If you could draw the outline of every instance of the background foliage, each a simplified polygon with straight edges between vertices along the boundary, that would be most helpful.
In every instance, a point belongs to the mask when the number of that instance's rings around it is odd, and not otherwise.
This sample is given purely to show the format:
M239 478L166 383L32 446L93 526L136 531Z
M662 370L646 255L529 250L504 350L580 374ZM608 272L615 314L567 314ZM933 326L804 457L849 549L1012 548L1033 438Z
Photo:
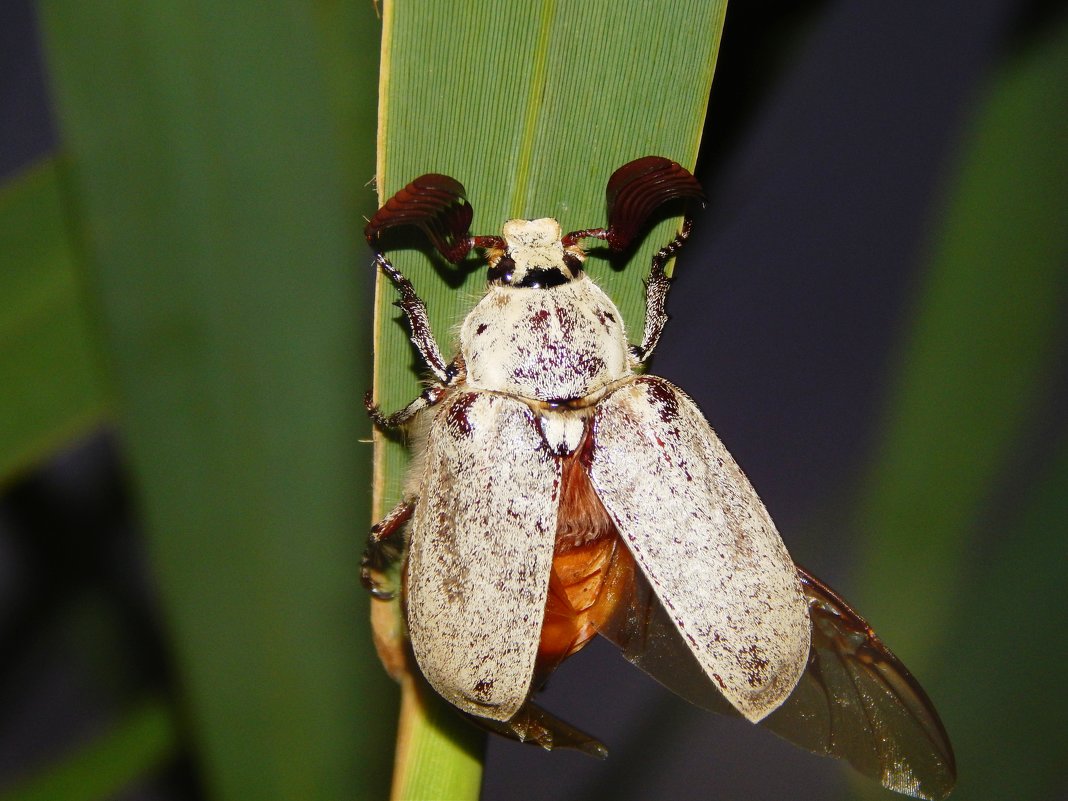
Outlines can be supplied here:
M0 798L381 798L390 772L396 695L371 654L355 564L369 511L367 430L358 402L369 381L370 288L358 231L372 207L378 21L370 7L329 3L128 3L83 10L48 0L36 6L62 144L8 171L0 195L0 481ZM797 558L847 593L927 685L954 736L962 775L958 798L1048 799L1062 793L1057 735L1067 710L1055 689L1066 607L1060 581L1067 496L1064 302L1068 207L1068 29L1055 8L990 0L909 8L754 3L730 9L700 164L713 203L680 267L670 325L654 368L694 394L766 499ZM482 798L826 798L879 791L849 788L836 768L741 726L707 717L672 700L605 649L594 648L560 671L545 704L609 743L608 763L490 742ZM563 163L480 162L482 130L505 122L536 131L469 86L464 59L509 72L537 63L509 45L508 25L486 16L477 36L430 39L439 26L407 33L414 64L440 59L455 71L452 127L471 127L457 151L430 126L401 137L384 189L425 168L451 171L468 183L483 229L511 213L570 213L536 187L601 190L605 164L572 175ZM606 10L563 34L543 29L544 69L577 69L600 48L623 60L643 55L611 43L618 21ZM591 101L558 98L567 132L657 128L666 112L615 118ZM650 47L678 46L701 31L646 28ZM633 291L638 271L604 271L612 292ZM409 129L427 103L413 74ZM438 332L448 332L453 313L438 305ZM415 167L422 152L439 153L438 164ZM6 138L22 119L3 113ZM604 153L611 166L638 154Z

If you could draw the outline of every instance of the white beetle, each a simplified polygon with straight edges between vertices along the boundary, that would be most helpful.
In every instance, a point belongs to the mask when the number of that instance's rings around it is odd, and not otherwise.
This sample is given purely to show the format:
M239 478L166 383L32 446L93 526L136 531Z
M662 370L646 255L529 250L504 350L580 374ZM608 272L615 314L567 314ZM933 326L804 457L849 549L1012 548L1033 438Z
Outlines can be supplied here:
M738 712L753 722L768 718L768 727L811 750L845 759L894 790L939 799L953 787L955 771L949 740L923 690L843 599L793 563L757 493L688 396L662 378L641 374L665 325L666 264L687 239L692 220L652 259L643 342L630 347L617 306L584 272L581 239L605 239L613 251L626 250L655 209L667 201L700 201L702 190L690 173L668 158L644 157L617 169L608 183L609 227L562 234L556 219L508 220L500 237L470 237L471 210L461 184L443 175L423 175L392 197L366 226L372 247L386 228L416 224L448 260L459 263L474 247L485 251L490 287L461 325L459 355L447 364L431 334L424 305L408 282L379 251L375 261L399 290L415 344L437 381L403 411L387 417L368 401L373 419L383 427L409 426L416 453L402 502L372 529L362 577L378 598L392 597L381 572L397 551L396 532L405 538L404 599L410 641L420 669L438 693L487 728L547 747L566 745L603 756L603 746L532 704L529 697L560 662L599 632L618 644L628 658L691 701L720 712Z

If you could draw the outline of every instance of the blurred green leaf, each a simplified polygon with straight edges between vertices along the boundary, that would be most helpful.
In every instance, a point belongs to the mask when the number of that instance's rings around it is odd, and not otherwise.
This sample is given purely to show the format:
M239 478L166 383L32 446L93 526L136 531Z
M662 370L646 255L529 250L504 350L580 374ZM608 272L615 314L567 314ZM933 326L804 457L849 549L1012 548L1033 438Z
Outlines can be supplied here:
M884 435L885 440L862 512L862 524L870 537L861 588L862 608L891 646L925 681L957 748L961 798L1050 799L1064 786L1057 759L1067 705L1054 686L1064 648L1057 635L1068 624L1061 592L1068 474L1063 450L1044 483L1024 497L1018 518L994 532L986 515L999 483L1011 478L1017 448L1050 390L1045 380L1057 359L1068 258L1068 143L1068 28L1063 24L1004 66L978 114L949 203L946 223L923 285Z
M1068 513L1068 440L1060 441L1044 478L1021 499L1019 513L1000 531L983 543L981 557L975 560L953 629L943 649L944 678L939 685L938 698L944 705L961 766L960 797L1041 801L1058 797L1064 786L1062 765L1064 720L1068 719L1068 701L1055 689L1066 650L1058 635L1068 629L1068 607L1064 600L1064 534Z
M1005 468L1010 451L1044 389L1042 378L1055 354L1053 347L1068 264L1068 151L1064 138L1068 123L1068 41L1062 34L1005 71L994 85L964 150L961 168L929 271L924 279L884 429L884 441L860 517L871 542L864 575L858 583L867 600L863 607L880 623L888 641L912 663L931 657L954 609L970 536L980 519L982 504Z
M641 2L517 3L498 0L471 6L386 2L377 178L382 201L416 176L430 171L448 174L463 182L474 210L473 233L497 234L506 219L555 216L567 231L605 224L605 186L613 170L632 159L649 154L668 156L691 168L696 159L726 5L725 1L652 4ZM451 712L433 707L441 701L426 699L427 720L412 722L395 787L396 798L474 798L478 784L477 746L435 725ZM406 273L427 303L433 327L444 352L455 353L454 329L482 291L486 275L479 269L465 275L432 261L424 244L413 242L421 251L391 252L396 266ZM380 279L376 304L375 391L386 410L398 409L418 394L421 370L393 304L396 292ZM620 306L633 340L643 327L645 278L652 252L670 238L679 220L670 218L651 231L620 273L595 252L585 266ZM399 498L407 457L402 443L378 439L375 506L380 513Z
M0 484L73 436L101 420L106 404L106 392L76 276L75 263L61 197L58 166L53 162L44 162L0 188L0 385L6 389L0 392Z
M122 1L103 6L44 1L39 6L90 273L89 280L118 394L119 420L139 492L200 764L213 799L346 799L382 796L388 773L393 694L370 649L364 597L358 586L358 554L368 518L370 449L358 442L368 431L359 400L368 382L368 297L361 296L356 266L367 260L354 248L362 216L374 207L373 193L345 182L372 173L378 28L370 3L353 11L328 3Z
M0 801L97 801L115 796L134 779L142 778L177 755L178 746L172 710L163 699L153 699L136 706L107 731L42 774L25 781L0 797Z

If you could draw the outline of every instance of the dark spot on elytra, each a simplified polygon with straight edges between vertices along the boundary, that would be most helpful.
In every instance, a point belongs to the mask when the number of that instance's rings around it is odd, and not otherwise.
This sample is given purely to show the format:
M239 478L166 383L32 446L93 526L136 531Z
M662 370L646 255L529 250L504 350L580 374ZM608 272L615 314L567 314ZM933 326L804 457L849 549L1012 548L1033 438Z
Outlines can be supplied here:
M446 415L446 425L462 436L469 436L473 429L468 414L470 408L478 396L474 393L465 393L456 398L450 406Z
M669 386L662 380L647 376L637 379L639 383L646 385L650 401L657 410L660 418L665 423L671 423L679 418L679 407L678 398Z
M754 688L762 686L767 678L767 670L770 663L768 659L763 656L763 652L755 643L738 651L736 657L739 664L745 673L748 684Z
M576 456L588 475L592 466L596 447L596 420L592 427L587 427L584 437L576 453Z
M491 693L495 683L495 679L483 678L474 685L473 691L476 697L480 699L487 698Z
M480 323L476 329L476 335L481 335L486 331L488 327L488 323Z
M598 308L596 314L599 322L606 332L611 333L616 322L615 316L609 311L604 309Z

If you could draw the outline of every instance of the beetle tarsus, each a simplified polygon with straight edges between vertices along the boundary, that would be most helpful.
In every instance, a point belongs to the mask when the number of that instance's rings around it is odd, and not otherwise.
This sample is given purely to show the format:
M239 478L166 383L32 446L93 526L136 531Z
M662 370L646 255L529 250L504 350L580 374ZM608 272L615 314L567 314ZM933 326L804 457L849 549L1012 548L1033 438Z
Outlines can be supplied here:
M401 551L395 542L388 541L375 541L372 536L369 540L362 557L360 577L362 585L369 591L374 599L386 601L396 598L397 588L391 584L378 577L388 575L390 569L400 558Z
M631 347L631 352L636 364L642 364L650 358L657 345L663 329L669 318L665 310L666 299L671 281L666 272L666 265L684 244L692 231L693 218L687 214L684 218L681 228L673 240L663 247L653 256L649 279L646 283L646 305L645 328L641 345Z
M448 368L432 332L425 304L415 290L409 279L393 266L383 253L375 252L375 262L402 296L397 305L401 308L408 320L411 333L411 339L427 366L441 383L449 383Z
M421 411L438 403L445 394L443 387L435 385L426 388L420 395L403 409L393 414L385 414L374 401L372 392L367 391L364 401L365 409L375 425L383 429L395 429L402 428Z
M381 600L392 600L396 595L396 588L385 584L376 577L382 575L389 575L392 568L402 557L402 543L393 537L409 520L414 510L415 500L406 499L397 504L382 520L372 526L364 552L361 559L361 582L374 598Z

